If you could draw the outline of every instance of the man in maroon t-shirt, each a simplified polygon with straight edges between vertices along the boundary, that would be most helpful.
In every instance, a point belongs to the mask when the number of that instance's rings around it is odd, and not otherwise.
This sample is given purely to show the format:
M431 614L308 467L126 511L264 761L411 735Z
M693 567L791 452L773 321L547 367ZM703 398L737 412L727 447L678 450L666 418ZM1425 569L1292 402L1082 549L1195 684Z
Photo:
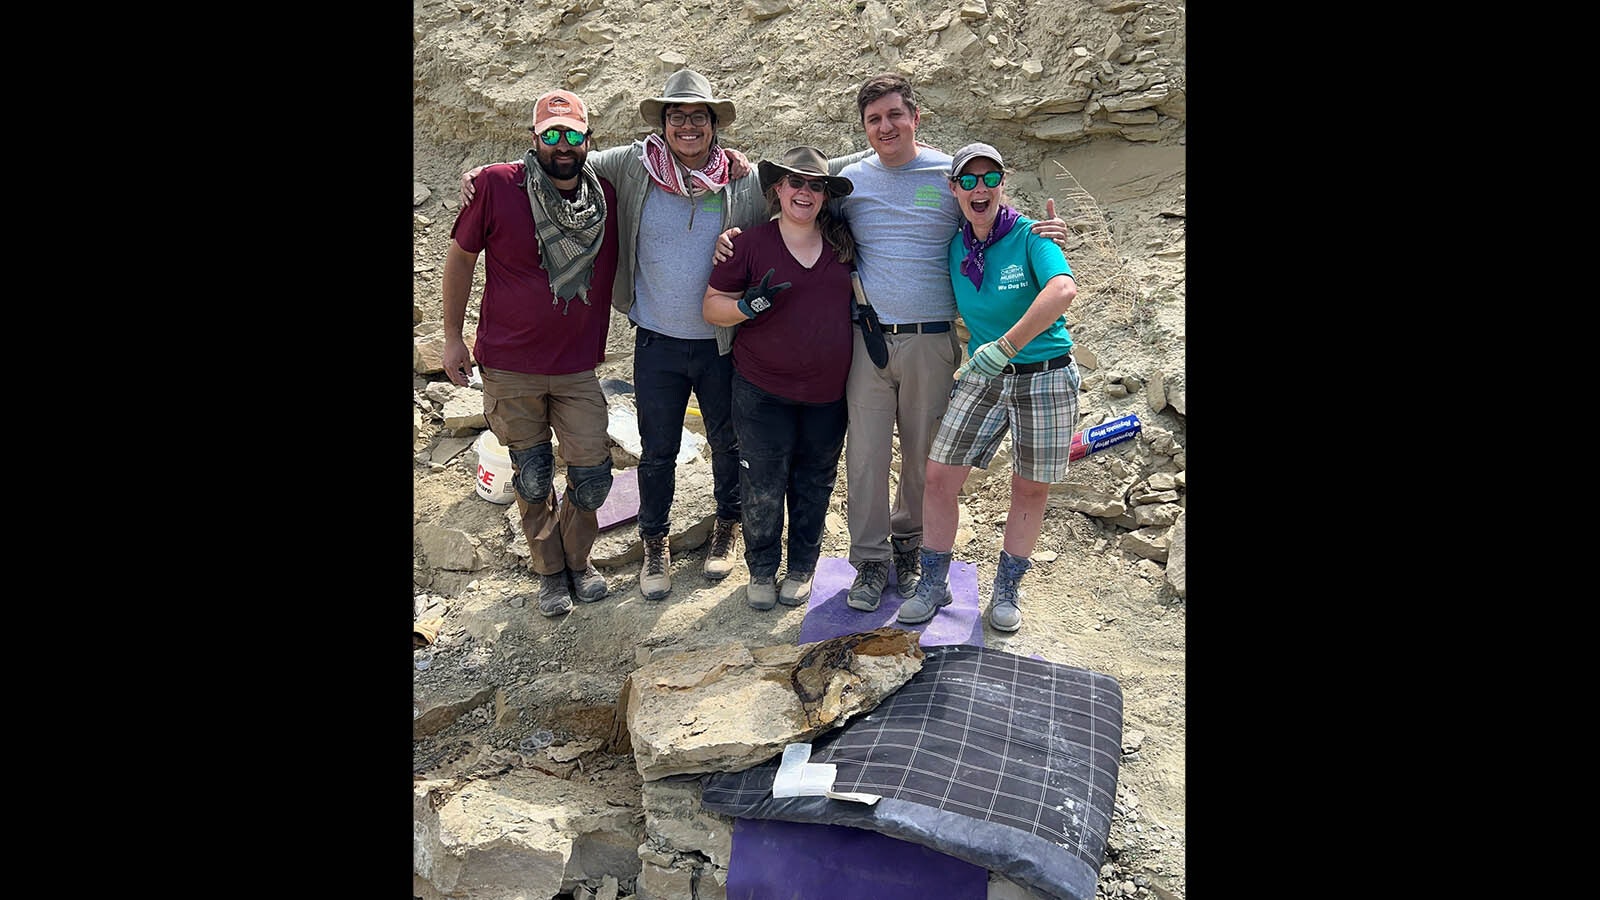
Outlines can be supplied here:
M540 97L533 110L535 143L522 162L490 165L477 178L477 201L463 208L455 221L443 275L445 332L444 367L453 384L466 386L471 358L480 364L487 424L510 453L521 526L531 553L530 567L540 576L539 609L546 617L566 614L576 598L591 603L607 596L607 583L590 561L598 531L597 513L612 485L606 402L594 370L604 356L618 254L615 189L585 164L590 136L584 103L571 92L555 91ZM462 333L478 255L486 253L486 277L475 344L470 357ZM566 496L559 502L553 490L553 433L566 465Z

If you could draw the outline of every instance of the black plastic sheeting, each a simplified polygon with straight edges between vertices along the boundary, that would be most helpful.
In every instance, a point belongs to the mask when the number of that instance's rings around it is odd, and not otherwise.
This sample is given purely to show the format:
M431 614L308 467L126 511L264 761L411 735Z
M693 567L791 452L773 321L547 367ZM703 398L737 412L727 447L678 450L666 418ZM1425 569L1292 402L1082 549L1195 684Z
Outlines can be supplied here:
M831 824L867 829L921 845L986 868L1057 900L1093 900L1112 815L1121 752L1122 692L1115 679L1099 673L970 645L928 647L922 670L869 713L815 740L810 762L836 764L835 792L867 792L884 797L874 806L822 797L772 798L771 789L779 758L737 773L712 773L702 778L702 806L733 817Z

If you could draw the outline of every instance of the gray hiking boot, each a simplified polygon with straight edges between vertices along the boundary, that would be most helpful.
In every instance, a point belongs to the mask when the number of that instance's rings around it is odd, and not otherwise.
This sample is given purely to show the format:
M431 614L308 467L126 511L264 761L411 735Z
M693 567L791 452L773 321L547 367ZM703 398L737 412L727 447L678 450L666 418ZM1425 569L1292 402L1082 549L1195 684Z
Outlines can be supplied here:
M746 592L748 605L753 609L766 611L774 608L778 599L777 587L773 576L752 576L747 586Z
M708 580L719 581L726 577L735 565L734 549L738 539L740 520L725 520L719 516L716 520L709 542L709 550L703 566L703 574Z
M877 610L888 581L887 562L866 560L857 567L858 573L849 591L846 602L849 607L857 610L871 612Z
M670 563L670 553L667 535L643 538L644 559L639 576L639 586L645 600L659 600L665 598L671 590Z
M564 570L552 575L539 575L540 587L538 598L539 611L546 617L560 616L570 612L575 607L569 591L567 574Z
M897 581L897 590L903 598L910 598L916 589L920 578L919 546L911 540L892 539L893 562Z
M572 581L575 595L579 601L592 603L602 599L608 594L608 586L606 581L591 562L582 571L569 569L568 573Z
M921 547L920 554L921 578L916 591L901 607L897 615L898 622L906 624L919 624L932 619L939 609L953 601L947 584L948 570L953 556L951 552L940 553Z
M1020 578L1032 567L1031 559L1015 557L1002 549L987 618L990 625L998 631L1013 632L1019 629L1022 621L1019 604L1020 596Z
M801 606L807 603L811 595L814 572L788 572L782 582L778 596L778 600L788 606Z

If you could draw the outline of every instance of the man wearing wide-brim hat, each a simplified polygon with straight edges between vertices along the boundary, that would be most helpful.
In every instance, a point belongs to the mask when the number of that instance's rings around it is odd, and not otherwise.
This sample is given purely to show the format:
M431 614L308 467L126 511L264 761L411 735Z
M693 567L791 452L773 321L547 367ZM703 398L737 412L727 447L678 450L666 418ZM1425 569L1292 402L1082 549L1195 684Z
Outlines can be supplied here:
M639 102L640 117L655 130L644 139L596 153L589 158L597 173L617 186L621 252L612 304L636 326L633 381L643 451L639 466L639 530L646 546L639 587L646 600L663 600L671 589L669 539L677 457L691 390L696 398L711 449L716 518L702 572L707 579L720 580L733 568L741 513L737 439L731 422L732 344L734 328L710 326L700 312L718 234L731 227L752 228L768 218L756 171L730 178L729 157L720 143L718 129L736 120L734 102L717 96L705 76L689 68L669 75L660 94Z

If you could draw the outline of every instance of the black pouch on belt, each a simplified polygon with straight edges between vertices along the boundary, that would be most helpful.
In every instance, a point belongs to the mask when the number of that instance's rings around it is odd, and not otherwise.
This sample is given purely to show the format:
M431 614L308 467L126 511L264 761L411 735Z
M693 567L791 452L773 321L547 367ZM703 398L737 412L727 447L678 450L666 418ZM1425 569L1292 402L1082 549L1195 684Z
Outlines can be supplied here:
M866 296L857 272L852 270L851 279L856 302L856 320L860 328L869 357L877 368L884 369L888 360L887 347L882 327Z

